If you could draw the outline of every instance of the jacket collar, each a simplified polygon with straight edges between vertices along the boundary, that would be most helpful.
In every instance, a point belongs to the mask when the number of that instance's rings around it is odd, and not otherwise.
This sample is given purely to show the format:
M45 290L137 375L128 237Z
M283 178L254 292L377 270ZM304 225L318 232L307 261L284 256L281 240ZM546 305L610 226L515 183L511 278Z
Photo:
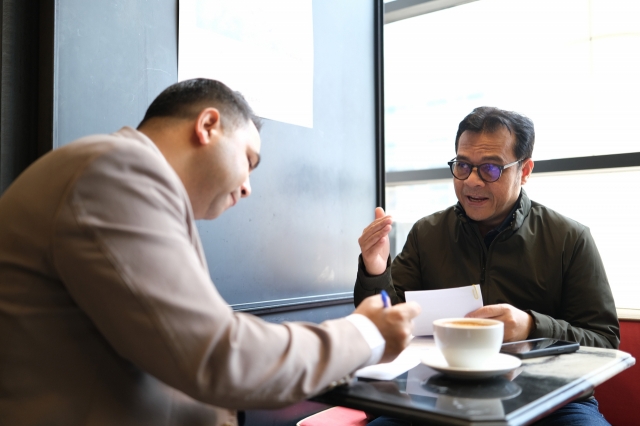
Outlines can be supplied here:
M128 126L121 127L121 129L114 133L114 135L136 141L141 143L145 146L150 149L155 153L159 155L164 159L164 156L160 150L150 138L143 133L139 131Z
M514 232L521 227L525 219L528 215L531 209L531 201L526 192L522 187L521 189L520 206L516 210L514 214L514 220L512 223L512 228Z

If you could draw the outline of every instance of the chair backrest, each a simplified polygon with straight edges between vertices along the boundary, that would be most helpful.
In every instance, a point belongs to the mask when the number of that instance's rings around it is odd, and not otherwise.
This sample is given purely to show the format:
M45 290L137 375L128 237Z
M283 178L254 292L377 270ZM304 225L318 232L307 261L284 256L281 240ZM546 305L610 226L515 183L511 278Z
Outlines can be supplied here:
M639 366L633 366L614 377L596 388L595 396L599 403L599 410L613 426L634 426L639 424L640 420L638 415L640 404L640 370ZM640 353L640 321L628 321L620 320L621 339L620 350L630 353L638 360Z

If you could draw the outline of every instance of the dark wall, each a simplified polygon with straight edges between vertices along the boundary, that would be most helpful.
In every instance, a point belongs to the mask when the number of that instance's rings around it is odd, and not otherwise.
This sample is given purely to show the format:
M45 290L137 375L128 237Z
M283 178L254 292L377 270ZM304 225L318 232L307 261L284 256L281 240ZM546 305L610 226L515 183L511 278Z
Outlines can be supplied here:
M112 1L58 0L55 19L56 54L54 75L56 96L54 102L55 124L53 146L58 147L88 134L113 132L125 125L137 127L149 104L163 89L177 81L177 0Z
M266 119L262 131L262 163L252 176L252 196L216 220L198 224L213 281L222 295L236 309L259 313L284 304L306 307L326 301L350 304L357 267L358 236L372 218L376 200L376 116L374 30L374 3L368 0L326 0L313 2L314 58L314 127L306 128ZM54 113L53 146L58 147L87 134L110 133L125 125L136 126L150 103L160 91L177 80L178 1L174 0L114 1L57 0L55 18Z
M38 94L37 90L39 45L38 30L38 0L3 0L1 7L1 43L2 47L0 85L1 106L0 115L0 195L4 191L20 172L36 159L38 154L37 142L38 134L37 122Z
M251 176L253 195L214 221L199 224L212 278L227 301L237 308L250 308L255 304L264 305L308 301L316 298L351 297L357 269L359 250L357 240L363 228L371 221L376 204L375 135L374 3L368 0L324 0L313 2L314 63L313 128L306 128L266 119L262 132L262 163ZM249 263L251 267L228 267Z

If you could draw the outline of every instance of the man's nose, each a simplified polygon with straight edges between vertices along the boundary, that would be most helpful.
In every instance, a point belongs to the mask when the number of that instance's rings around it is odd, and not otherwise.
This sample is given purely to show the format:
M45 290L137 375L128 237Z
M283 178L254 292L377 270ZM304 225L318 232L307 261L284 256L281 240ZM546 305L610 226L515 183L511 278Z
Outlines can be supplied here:
M241 197L244 198L248 197L251 193L251 191L250 180L248 176L246 180L241 186Z
M470 175L469 176L465 181L468 185L473 186L484 186L485 182L481 179L479 173L479 169L475 166L471 171Z

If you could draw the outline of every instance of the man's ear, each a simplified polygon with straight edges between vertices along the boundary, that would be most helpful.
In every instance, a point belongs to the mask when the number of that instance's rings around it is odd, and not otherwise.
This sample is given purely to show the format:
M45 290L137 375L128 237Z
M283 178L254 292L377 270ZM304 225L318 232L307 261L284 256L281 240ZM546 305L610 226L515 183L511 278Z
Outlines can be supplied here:
M522 167L521 185L524 185L528 180L533 170L534 166L534 161L530 158L523 160Z
M210 107L201 111L198 115L195 124L195 133L197 141L201 145L205 145L218 140L222 131L220 113L218 109Z

